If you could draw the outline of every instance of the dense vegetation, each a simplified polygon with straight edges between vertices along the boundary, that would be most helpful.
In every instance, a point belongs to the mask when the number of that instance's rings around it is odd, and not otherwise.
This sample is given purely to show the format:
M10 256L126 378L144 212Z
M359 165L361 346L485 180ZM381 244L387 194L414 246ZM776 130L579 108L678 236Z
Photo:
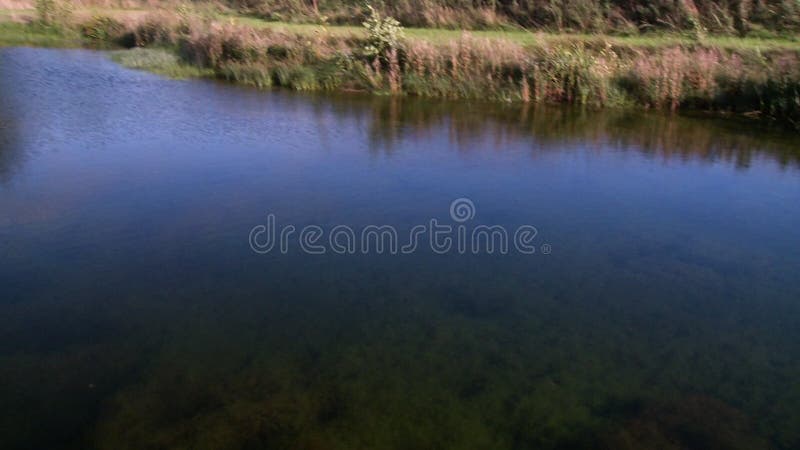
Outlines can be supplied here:
M217 6L209 9L207 4L150 10L134 16L73 15L61 0L37 1L38 18L23 29L42 32L27 39L36 44L52 42L54 32L65 37L64 42L81 41L95 46L137 48L134 52L117 53L114 58L126 65L172 76L210 76L259 87L282 86L297 90L355 90L426 97L532 103L566 103L592 106L634 106L672 110L685 109L709 110L775 119L796 127L800 125L800 47L789 38L782 41L732 38L732 45L720 45L719 38L706 34L710 3L702 8L693 6L694 30L679 41L653 39L645 44L633 44L629 39L603 35L590 36L520 33L526 40L482 36L478 33L452 33L445 39L405 34L400 22L380 11L391 10L407 23L435 23L409 20L399 2L360 9L349 18L364 17L362 28L319 27L276 29ZM797 0L782 5L786 13L776 17L773 3L747 4L748 11L764 7L768 13L748 14L748 21L730 19L743 32L757 29L786 32L795 28ZM633 2L626 11L640 11L626 20L635 30L658 26L687 29L686 17L673 14L676 7L687 8L687 3L670 3L673 8L647 13ZM528 25L566 26L589 31L588 23L573 27L577 14L564 14L558 22L536 19L541 12L527 14ZM299 3L293 11L317 10L320 15L332 5ZM258 10L259 4L237 4L238 9ZM718 25L725 22L722 12L712 14ZM423 14L430 5L424 2L417 12ZM458 11L477 11L482 3L472 9L464 7ZM502 10L504 4L498 2L491 11ZM792 45L769 45L776 42L787 42ZM612 24L602 20L596 24Z
M630 105L676 110L682 108L724 111L775 118L796 125L800 119L800 57L797 50L724 49L697 41L686 46L642 47L614 44L602 38L563 39L558 41L541 40L525 45L501 39L476 38L467 33L448 41L406 38L396 22L375 12L365 24L366 34L333 34L322 31L308 34L284 32L232 23L222 23L183 13L153 13L128 26L108 17L97 17L81 25L83 35L100 43L116 42L128 47L174 49L181 64L198 67L219 78L260 87L282 86L297 90L359 90L428 97L546 103L570 103L596 107ZM145 66L139 53L135 66ZM153 58L164 61L164 57L152 52Z
M632 33L656 29L745 34L793 33L800 29L800 1L795 0L511 0L382 0L373 3L380 12L396 17L405 26L467 28L491 28L511 25L559 31L604 32ZM363 2L355 0L230 0L232 5L240 9L266 18L282 20L328 20L334 23L359 23L363 18Z

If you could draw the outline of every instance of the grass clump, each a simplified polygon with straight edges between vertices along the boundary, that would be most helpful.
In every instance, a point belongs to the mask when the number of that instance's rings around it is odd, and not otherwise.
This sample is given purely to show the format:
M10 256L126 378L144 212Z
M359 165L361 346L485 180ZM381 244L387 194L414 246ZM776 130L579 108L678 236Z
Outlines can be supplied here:
M273 85L273 74L271 70L261 65L255 65L239 63L228 63L221 66L217 72L218 76L223 78L229 81L241 84L253 86L260 88L266 88Z
M145 70L165 76L178 79L197 77L206 77L212 75L211 71L195 66L189 65L176 54L170 50L154 48L136 48L129 50L123 50L111 52L111 58L116 62L126 67L134 69Z
M80 32L83 37L93 43L104 45L123 43L123 37L126 33L126 28L124 24L117 20L107 16L95 15L88 21L80 25Z

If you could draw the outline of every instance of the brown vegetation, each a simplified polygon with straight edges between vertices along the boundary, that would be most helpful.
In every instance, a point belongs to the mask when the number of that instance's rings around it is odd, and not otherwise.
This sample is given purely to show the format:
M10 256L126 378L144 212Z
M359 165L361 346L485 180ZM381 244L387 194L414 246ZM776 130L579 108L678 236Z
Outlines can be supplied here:
M439 43L418 39L403 39L376 50L376 43L368 37L327 33L297 34L216 21L189 14L162 11L145 15L130 23L124 24L109 18L95 18L82 26L84 35L104 43L115 42L125 46L174 48L185 62L210 70L221 78L262 87L276 85L302 90L354 89L419 96L458 99L462 98L541 103L566 103L596 106L635 104L646 107L674 110L685 108L726 111L767 116L797 124L800 113L800 58L794 50L777 50L769 52L724 50L698 44L649 49L588 41L542 42L527 46L500 39L477 38L465 32L459 39Z
M373 4L380 12L394 16L407 26L458 28L493 28L509 26L565 31L633 33L655 29L670 30L683 30L697 33L712 32L744 35L750 33L791 33L800 29L800 4L791 0L735 0L731 1L715 0L527 0L384 0ZM228 4L236 9L274 20L284 20L341 23L359 23L364 17L363 3L352 0L229 0Z

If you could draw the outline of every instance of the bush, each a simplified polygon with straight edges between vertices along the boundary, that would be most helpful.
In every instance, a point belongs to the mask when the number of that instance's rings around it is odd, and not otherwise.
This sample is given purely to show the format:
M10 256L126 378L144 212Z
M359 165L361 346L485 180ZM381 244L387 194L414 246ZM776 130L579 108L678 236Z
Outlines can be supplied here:
M80 26L81 34L88 40L99 43L117 43L122 39L126 32L126 27L120 22L110 17L104 16L94 16L91 20Z
M143 47L152 45L161 46L167 46L176 44L178 40L181 29L180 17L165 13L151 13L144 17L134 28L133 33L135 46Z
M370 14L367 20L362 24L367 31L367 40L363 50L366 57L372 57L385 56L388 51L398 48L400 40L403 36L403 30L398 21L391 17L383 17L372 6L367 5Z

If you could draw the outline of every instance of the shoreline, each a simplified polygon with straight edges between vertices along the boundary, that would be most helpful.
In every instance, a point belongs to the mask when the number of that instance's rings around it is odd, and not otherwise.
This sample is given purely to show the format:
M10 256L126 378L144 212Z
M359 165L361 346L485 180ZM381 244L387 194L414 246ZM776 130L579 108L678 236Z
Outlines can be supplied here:
M124 66L175 78L213 78L260 88L280 87L301 91L354 91L388 95L511 103L570 104L598 108L614 107L708 113L800 128L800 44L795 48L788 40L753 48L753 40L720 37L675 44L677 38L646 37L643 44L620 43L626 39L597 36L528 34L539 39L524 45L508 39L483 37L477 32L461 32L457 39L442 40L410 37L401 33L394 42L371 54L365 50L375 45L366 31L357 34L352 27L302 27L300 32L289 28L249 25L160 10L148 12L138 11L135 19L122 21L103 14L54 26L0 20L0 46L21 46L111 49L112 59ZM714 45L715 40L729 42L728 46Z

